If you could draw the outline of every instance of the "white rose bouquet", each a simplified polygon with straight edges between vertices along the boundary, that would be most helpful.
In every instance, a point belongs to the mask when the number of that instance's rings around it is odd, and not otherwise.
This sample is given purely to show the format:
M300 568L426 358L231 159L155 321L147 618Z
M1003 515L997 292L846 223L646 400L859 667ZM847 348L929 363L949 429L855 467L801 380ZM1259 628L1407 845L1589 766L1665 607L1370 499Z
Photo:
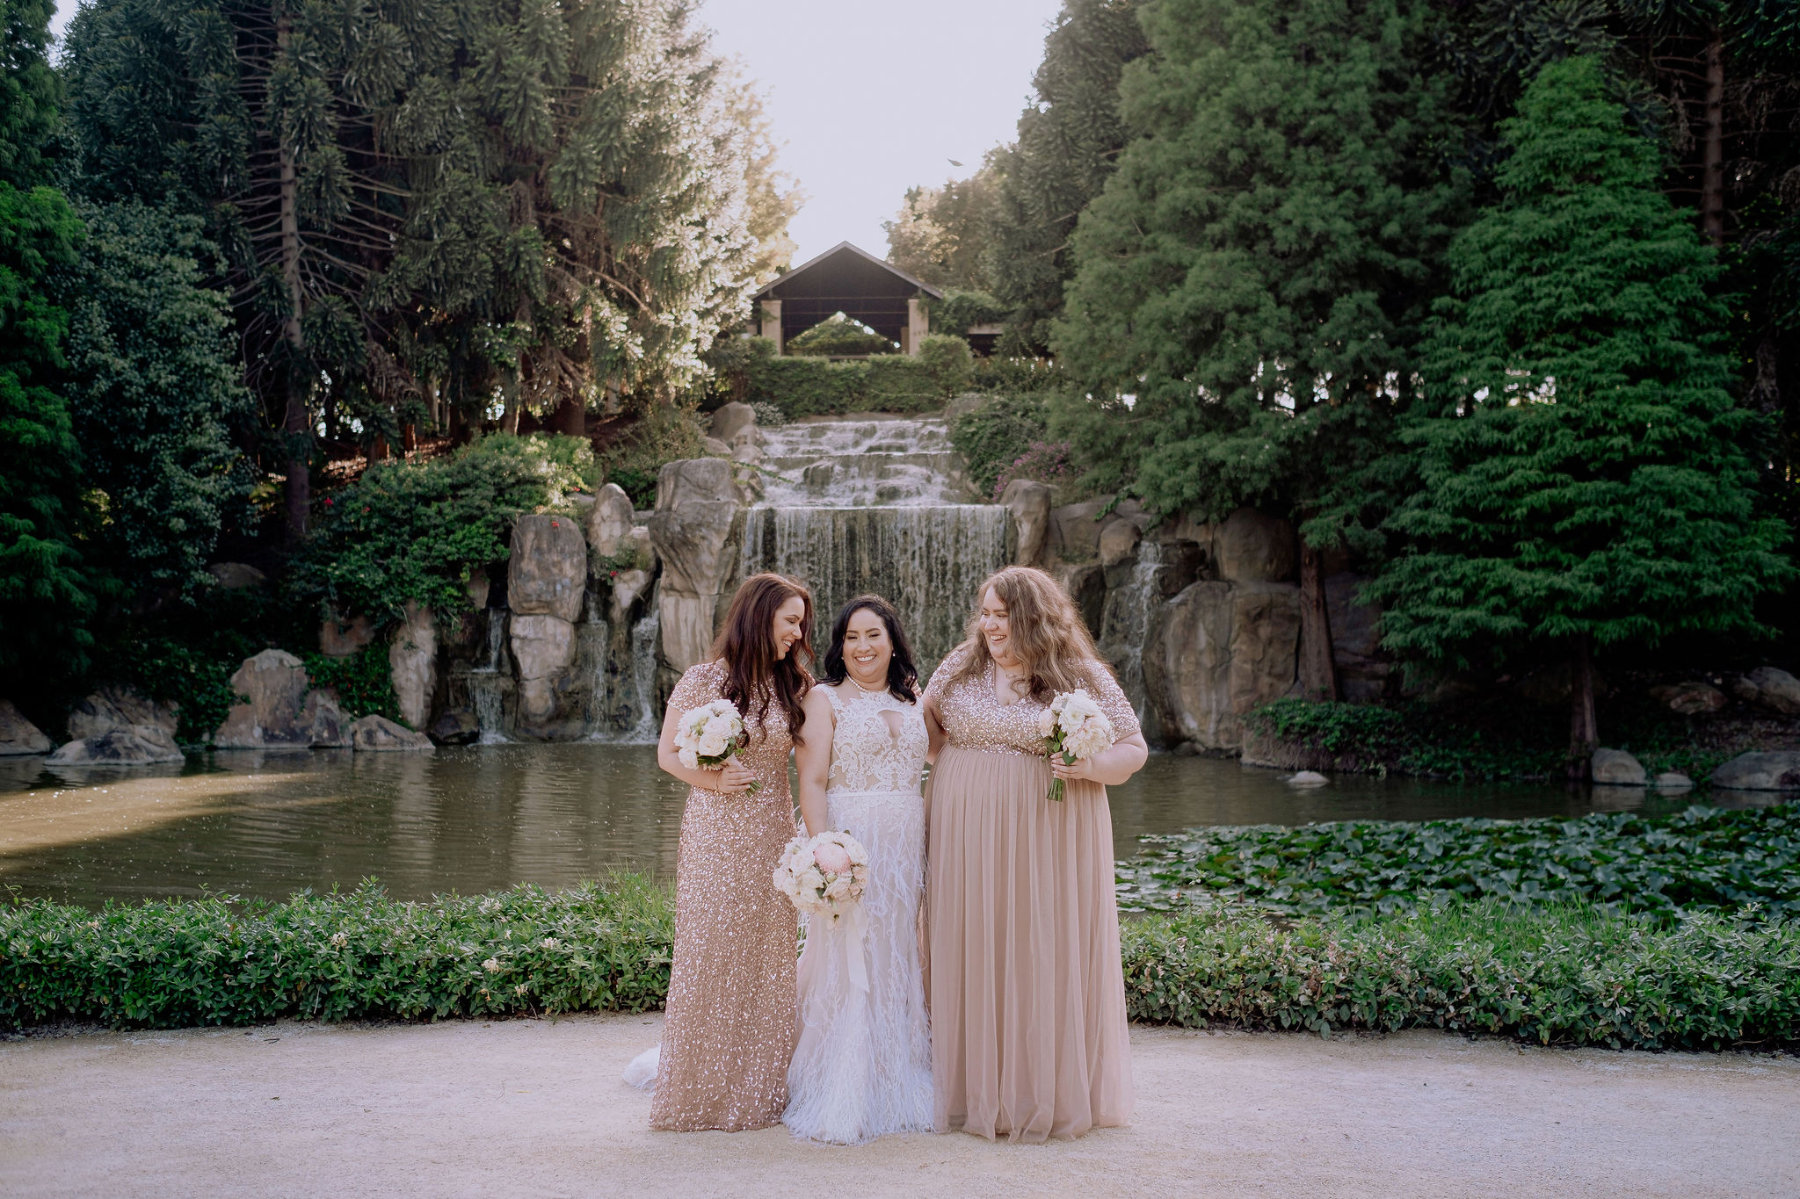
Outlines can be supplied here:
M748 744L748 735L739 711L729 700L720 699L682 714L677 728L675 742L680 762L691 769L714 769L722 767ZM759 784L753 780L748 789L751 794L759 790Z
M801 912L828 916L834 925L860 902L868 883L869 856L865 847L847 832L828 831L811 838L796 836L785 848L773 873L774 884Z
M1070 692L1057 694L1039 717L1039 729L1045 740L1047 757L1061 754L1065 765L1093 757L1111 746L1116 738L1115 730L1102 710L1084 688ZM1051 801L1063 801L1066 791L1064 779L1057 778L1052 781L1047 797Z

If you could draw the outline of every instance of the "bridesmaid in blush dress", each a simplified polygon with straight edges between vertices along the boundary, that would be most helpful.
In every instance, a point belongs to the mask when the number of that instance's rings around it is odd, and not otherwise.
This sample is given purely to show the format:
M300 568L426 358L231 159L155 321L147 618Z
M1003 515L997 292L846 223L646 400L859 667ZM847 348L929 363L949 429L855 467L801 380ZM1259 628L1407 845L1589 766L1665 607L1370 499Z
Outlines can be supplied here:
M651 1127L666 1130L747 1130L778 1124L787 1103L787 1074L795 1037L797 914L773 883L773 867L795 828L788 770L791 746L801 741L804 697L809 689L811 598L806 588L777 574L759 574L745 581L734 596L711 660L688 669L671 695L657 754L661 768L690 786L678 844L675 935L671 982L655 1078ZM673 741L680 715L722 697L734 702L750 734L749 746L719 771L682 766Z
M1114 883L1114 854L1106 787L1124 782L1144 764L1148 751L1134 713L1067 595L1049 575L1035 569L1010 566L982 584L968 638L938 667L926 691L927 714L937 752L929 786L928 926L936 1128L1035 1143L1125 1123L1133 1109L1128 1034ZM1055 694L1085 688L1108 716L1117 737L1111 749L1072 765L1048 763L1037 721ZM1053 777L1066 779L1066 799L1056 803L1045 797Z

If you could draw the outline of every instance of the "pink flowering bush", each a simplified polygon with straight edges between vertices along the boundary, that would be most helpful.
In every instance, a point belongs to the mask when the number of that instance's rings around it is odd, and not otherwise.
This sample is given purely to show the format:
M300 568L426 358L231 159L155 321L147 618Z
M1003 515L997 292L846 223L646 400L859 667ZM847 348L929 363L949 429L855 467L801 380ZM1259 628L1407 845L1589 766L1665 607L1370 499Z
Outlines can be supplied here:
M1068 481L1074 473L1069 459L1070 443L1032 440L1025 453L1015 458L1011 464L999 471L992 494L997 502L1009 483L1015 479L1028 479L1049 484Z

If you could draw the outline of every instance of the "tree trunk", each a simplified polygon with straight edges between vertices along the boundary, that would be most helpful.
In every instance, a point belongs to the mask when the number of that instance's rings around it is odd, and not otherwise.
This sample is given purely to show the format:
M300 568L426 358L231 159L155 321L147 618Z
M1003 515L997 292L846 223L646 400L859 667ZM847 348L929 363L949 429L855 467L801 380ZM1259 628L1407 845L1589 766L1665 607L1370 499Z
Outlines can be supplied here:
M389 456L389 444L385 434L376 434L371 443L368 454L368 458L371 462L388 460Z
M579 394L572 393L565 397L556 410L554 427L558 433L578 437L586 436L585 404Z
M409 454L417 450L418 446L417 427L415 423L409 422L401 427L403 452Z
M1585 633L1574 639L1570 657L1571 709L1570 744L1567 770L1570 781L1586 781L1590 774L1590 760L1598 742L1590 639Z
M1300 680L1303 697L1313 700L1336 700L1339 694L1334 662L1332 638L1319 552L1302 539L1300 549L1301 651Z
M297 219L297 169L292 146L284 140L280 148L279 181L279 211L282 275L289 305L283 329L290 356L285 375L284 451L286 459L285 503L287 534L290 544L297 542L306 533L310 504L310 478L311 434L308 405L311 381L305 369L305 346L303 330L303 295L299 259L300 248ZM284 53L289 40L290 24L285 16L277 24L277 42Z
M1703 172L1701 184L1701 223L1704 236L1715 246L1723 245L1725 237L1725 209L1723 167L1723 114L1724 78L1722 35L1716 27L1711 32L1706 51L1706 85L1703 127Z

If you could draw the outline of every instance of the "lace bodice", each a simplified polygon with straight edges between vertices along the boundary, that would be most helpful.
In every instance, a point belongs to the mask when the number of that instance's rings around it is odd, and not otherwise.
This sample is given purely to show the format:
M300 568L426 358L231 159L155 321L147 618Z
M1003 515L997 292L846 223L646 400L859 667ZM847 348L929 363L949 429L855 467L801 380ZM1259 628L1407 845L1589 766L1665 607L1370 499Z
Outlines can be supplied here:
M924 695L935 700L950 746L965 749L989 750L1044 755L1043 740L1037 721L1046 704L1028 697L1009 705L1001 703L994 692L994 667L990 662L982 676L951 687L947 682L963 662L966 651L959 650L946 657L934 673ZM1142 731L1128 699L1109 670L1098 661L1088 667L1085 688L1111 722L1116 736L1120 741Z
M838 688L824 687L836 719L827 792L893 792L918 793L929 742L921 703L906 704L887 692L863 692L852 683L846 683L847 698Z

